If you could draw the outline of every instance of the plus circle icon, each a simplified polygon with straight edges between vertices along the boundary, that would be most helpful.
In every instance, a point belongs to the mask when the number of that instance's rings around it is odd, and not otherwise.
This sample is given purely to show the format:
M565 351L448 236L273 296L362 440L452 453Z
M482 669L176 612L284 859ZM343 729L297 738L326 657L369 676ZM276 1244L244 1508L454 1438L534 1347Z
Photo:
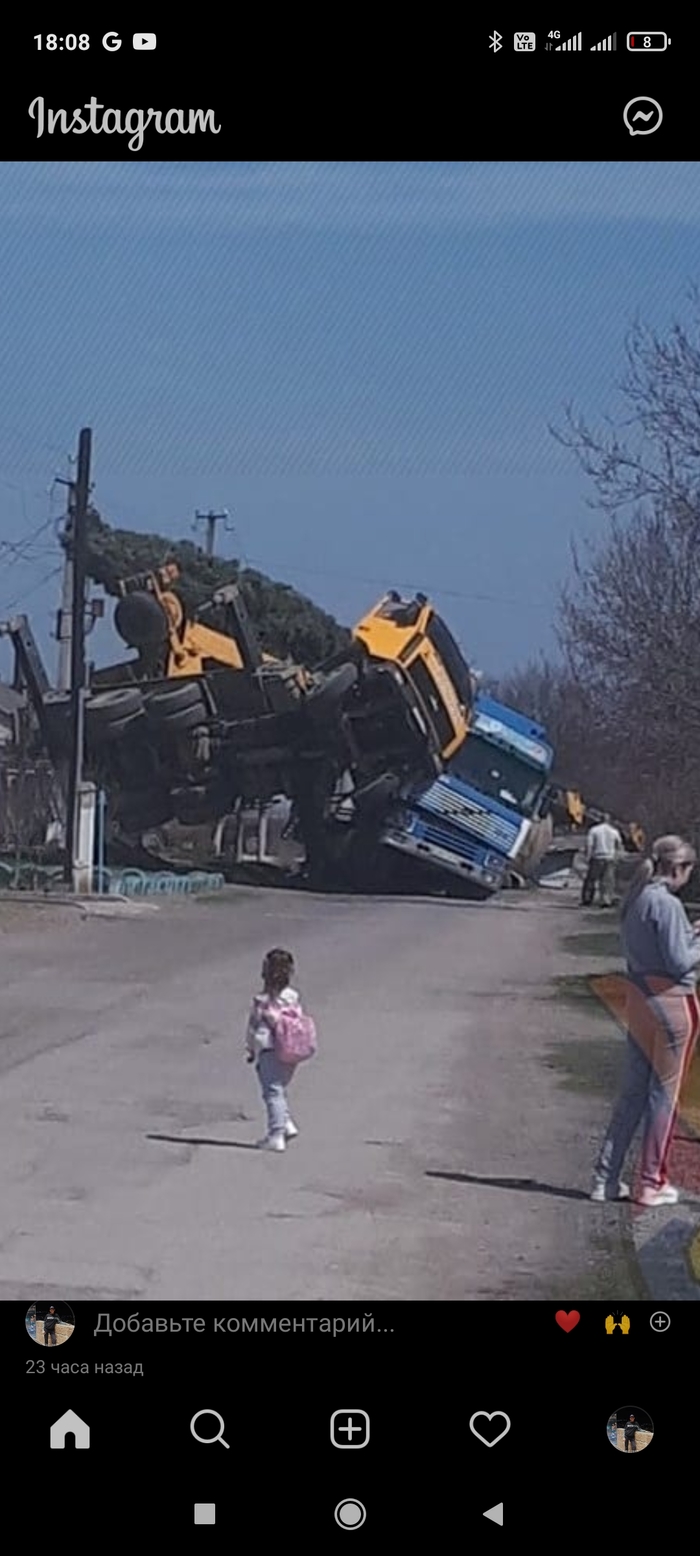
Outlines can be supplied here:
M650 1317L650 1325L655 1332L664 1332L669 1329L671 1321L669 1315L662 1311L657 1311Z
M331 1417L331 1441L336 1448L365 1448L369 1442L370 1428L369 1416L367 1412L357 1409L335 1410Z

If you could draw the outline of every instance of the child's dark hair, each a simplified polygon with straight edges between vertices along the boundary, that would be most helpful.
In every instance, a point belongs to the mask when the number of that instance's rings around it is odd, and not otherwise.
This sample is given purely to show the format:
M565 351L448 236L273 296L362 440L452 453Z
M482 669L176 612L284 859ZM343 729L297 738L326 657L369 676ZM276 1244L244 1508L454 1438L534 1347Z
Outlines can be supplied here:
M262 974L265 987L268 992L274 994L280 993L289 983L294 970L294 958L290 952L280 948L275 948L267 953L264 960Z

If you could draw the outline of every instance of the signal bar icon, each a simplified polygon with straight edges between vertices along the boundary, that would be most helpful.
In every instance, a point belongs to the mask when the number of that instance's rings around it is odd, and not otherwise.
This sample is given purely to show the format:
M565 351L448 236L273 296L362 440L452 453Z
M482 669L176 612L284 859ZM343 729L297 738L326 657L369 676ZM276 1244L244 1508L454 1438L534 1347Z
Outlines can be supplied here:
M582 51L582 32L579 33L563 43L557 46L556 51Z
M591 51L615 51L617 48L617 33L615 33L591 47Z

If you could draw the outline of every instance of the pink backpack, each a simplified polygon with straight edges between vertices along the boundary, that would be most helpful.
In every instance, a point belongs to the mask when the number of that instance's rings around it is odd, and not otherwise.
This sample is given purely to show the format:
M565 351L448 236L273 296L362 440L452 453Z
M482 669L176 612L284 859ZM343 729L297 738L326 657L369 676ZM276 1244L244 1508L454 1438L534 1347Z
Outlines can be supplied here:
M286 1064L294 1065L315 1055L317 1051L317 1038L315 1025L311 1017L304 1013L300 1006L287 1006L278 1011L270 1011L275 1051L279 1060Z

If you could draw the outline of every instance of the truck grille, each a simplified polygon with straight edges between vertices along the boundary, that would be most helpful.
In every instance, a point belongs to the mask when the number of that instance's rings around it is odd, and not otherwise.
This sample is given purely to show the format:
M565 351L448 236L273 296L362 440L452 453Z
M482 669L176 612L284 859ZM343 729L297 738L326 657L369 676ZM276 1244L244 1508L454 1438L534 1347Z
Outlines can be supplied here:
M444 782L438 780L421 796L420 808L452 822L457 826L466 828L484 843L507 855L515 843L519 830L518 825L488 811L465 796L448 787Z
M416 834L418 840L426 842L436 847L447 850L470 862L479 864L483 863L485 850L456 829L432 824L423 824L420 834Z

